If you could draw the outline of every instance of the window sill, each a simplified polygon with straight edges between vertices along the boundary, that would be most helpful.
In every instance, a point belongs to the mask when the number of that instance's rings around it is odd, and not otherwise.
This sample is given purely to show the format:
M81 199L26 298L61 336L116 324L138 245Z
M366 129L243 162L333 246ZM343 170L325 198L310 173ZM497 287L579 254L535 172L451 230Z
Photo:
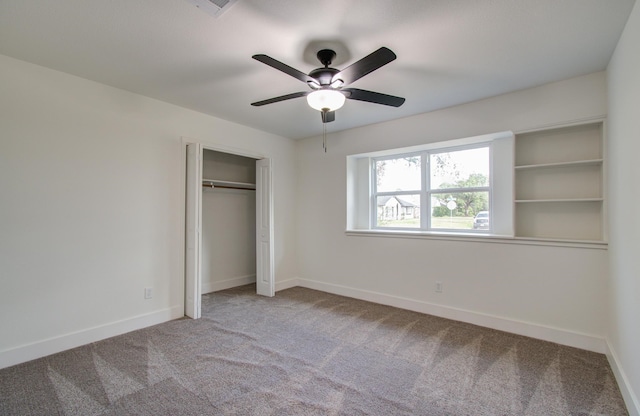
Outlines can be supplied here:
M471 233L462 233L458 234L434 232L418 231L378 230L352 230L345 230L346 236L373 237L402 238L417 239L427 239L453 241L459 241L479 243L487 243L510 244L563 247L608 250L608 243L603 241L567 240L562 239L540 238L518 237Z

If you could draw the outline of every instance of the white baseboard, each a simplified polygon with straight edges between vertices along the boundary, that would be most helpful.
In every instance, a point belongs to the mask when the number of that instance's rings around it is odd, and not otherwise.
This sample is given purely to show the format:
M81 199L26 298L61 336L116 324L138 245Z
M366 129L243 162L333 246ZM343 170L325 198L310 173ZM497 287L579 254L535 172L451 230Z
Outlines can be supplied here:
M256 274L251 275L243 276L216 282L202 282L201 293L203 294L232 288L256 282Z
M634 392L624 371L622 366L620 364L616 353L609 342L607 340L607 351L606 355L617 382L630 416L640 416L640 402L637 396Z
M605 354L607 350L606 341L599 337L531 323L509 319L501 317L464 310L396 296L306 279L297 279L299 286L395 307L477 325L569 346Z
M173 307L127 319L64 335L6 350L0 352L0 369L32 360L108 338L168 321L184 316L183 306L179 305Z
M276 292L298 286L414 311L482 326L605 354L608 356L631 412L631 402L635 407L637 416L638 400L632 391L628 388L628 384L614 354L603 339L598 337L530 323L508 319L391 295L306 279L293 278L284 281L276 282ZM185 313L181 305L128 319L14 348L0 352L0 369L10 366L125 333L182 317ZM237 283L242 279L233 279L225 282L234 282L233 287L246 283Z

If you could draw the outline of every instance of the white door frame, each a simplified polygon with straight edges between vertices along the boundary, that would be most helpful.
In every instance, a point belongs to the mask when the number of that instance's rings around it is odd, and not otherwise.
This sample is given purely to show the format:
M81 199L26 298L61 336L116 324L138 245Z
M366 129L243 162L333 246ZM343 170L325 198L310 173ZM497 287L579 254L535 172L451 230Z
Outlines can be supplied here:
M206 144L196 140L182 137L183 156L184 192L185 197L184 212L184 236L183 267L185 292L183 296L185 315L195 319L200 318L201 308L200 301L202 293L201 288L201 255L202 201L201 197L202 165L203 151L206 149L256 159L256 280L260 279L261 284L256 293L267 296L274 296L275 292L274 263L274 240L272 168L272 162L270 158L242 150ZM197 155L197 163L191 166L186 162L189 154L187 145L193 145ZM194 184L188 184L193 174L197 177L197 192L192 191ZM191 254L189 245L195 245ZM192 169L190 174L187 169Z
M201 315L201 253L202 241L201 237L202 211L202 159L203 149L199 143L185 143L185 150L185 233L185 246L184 283L184 315L197 320Z
M271 297L275 296L274 267L273 236L273 221L272 176L272 162L270 158L256 160L256 290L259 295Z

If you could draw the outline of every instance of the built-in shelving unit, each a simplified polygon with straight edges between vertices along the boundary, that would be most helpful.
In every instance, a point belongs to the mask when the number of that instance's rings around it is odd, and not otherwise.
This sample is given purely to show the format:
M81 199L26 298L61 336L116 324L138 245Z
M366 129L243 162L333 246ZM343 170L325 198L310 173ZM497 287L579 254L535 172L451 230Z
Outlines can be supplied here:
M577 241L604 241L604 194L603 183L604 161L603 122L593 122L586 124L517 134L515 148L515 207L516 237L526 238Z

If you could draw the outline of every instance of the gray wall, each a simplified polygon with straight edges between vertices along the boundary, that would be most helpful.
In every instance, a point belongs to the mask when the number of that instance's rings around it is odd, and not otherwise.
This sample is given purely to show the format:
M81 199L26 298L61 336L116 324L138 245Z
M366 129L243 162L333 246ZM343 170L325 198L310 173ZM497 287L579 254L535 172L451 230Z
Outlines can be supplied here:
M300 246L299 275L307 285L326 290L384 301L429 312L604 352L604 342L607 306L606 299L608 250L556 246L426 238L391 238L376 236L355 236L346 234L346 156L374 151L467 137L509 130L516 132L577 121L606 115L606 77L602 72L491 98L456 107L332 134L328 138L329 153L325 154L320 149L321 136L297 142L299 241ZM443 293L435 293L435 281L443 281Z
M182 108L0 55L0 322L0 367L23 361L183 315L184 279L184 182L185 156L182 135L206 143L270 157L273 161L275 228L275 281L295 278L296 259L295 228L288 219L295 215L295 202L293 195L294 142L289 140ZM153 299L144 299L145 287L153 287Z
M609 281L610 297L610 319L607 326L607 333L610 346L610 358L618 372L617 376L631 414L640 415L640 353L640 325L638 321L640 314L640 264L638 257L640 250L640 222L637 212L640 205L640 194L637 187L640 182L640 165L637 158L640 153L640 55L640 5L637 1L608 68L609 116L609 193L611 202L609 211L610 227L610 252L611 272Z

